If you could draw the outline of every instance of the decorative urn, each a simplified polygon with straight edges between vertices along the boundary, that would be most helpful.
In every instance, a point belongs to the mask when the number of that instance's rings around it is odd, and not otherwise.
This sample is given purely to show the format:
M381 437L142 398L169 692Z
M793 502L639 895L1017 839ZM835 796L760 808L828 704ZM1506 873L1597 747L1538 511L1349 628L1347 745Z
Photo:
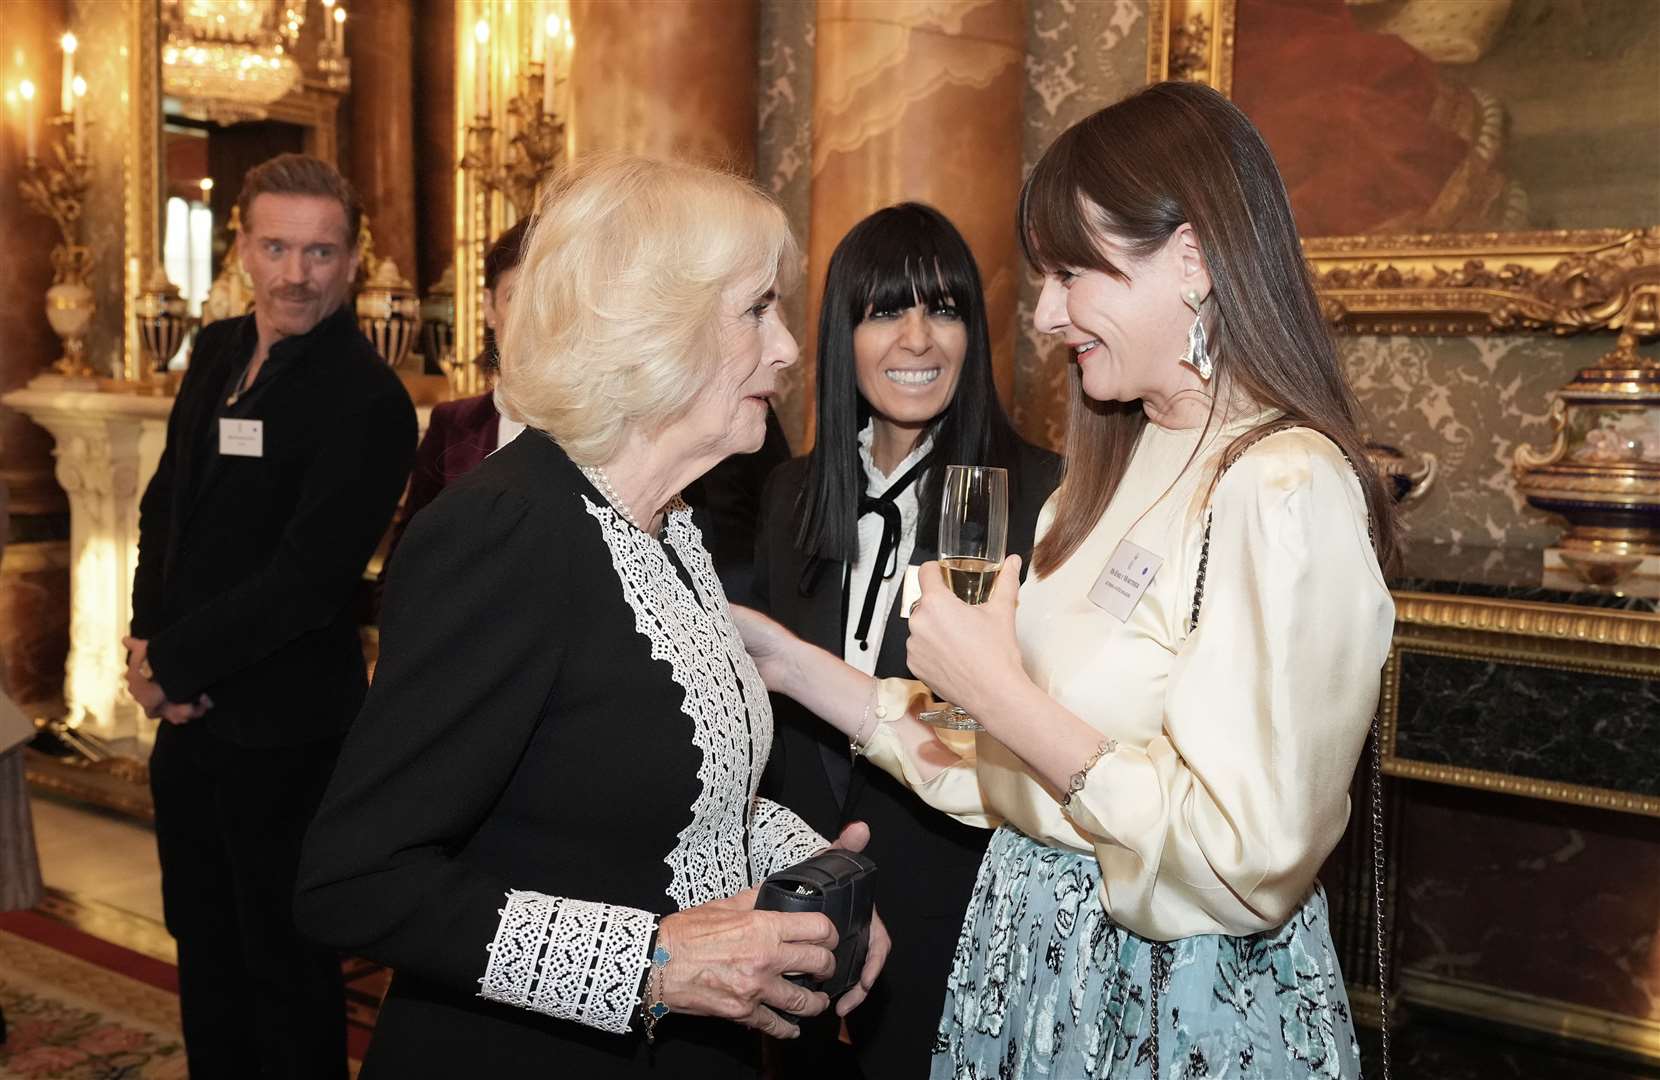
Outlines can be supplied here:
M1660 555L1660 363L1637 352L1635 327L1628 326L1615 350L1581 372L1555 395L1550 414L1556 439L1543 454L1526 445L1518 448L1515 457L1518 489L1533 506L1566 517L1570 527L1559 543L1564 557L1633 561Z
M154 266L148 280L135 300L134 311L140 344L149 368L157 377L165 378L168 363L179 350L189 330L192 321L188 313L188 304L160 266Z
M356 310L360 327L389 366L397 369L409 354L420 325L420 304L415 292L390 258L378 260L356 299Z

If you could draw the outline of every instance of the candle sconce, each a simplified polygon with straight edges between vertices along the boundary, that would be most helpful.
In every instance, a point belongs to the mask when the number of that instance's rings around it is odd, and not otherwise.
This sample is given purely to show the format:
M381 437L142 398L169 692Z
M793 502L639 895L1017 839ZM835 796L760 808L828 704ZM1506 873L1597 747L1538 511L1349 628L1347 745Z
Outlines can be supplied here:
M453 353L447 367L455 393L484 381L471 362L485 344L482 289L485 257L496 236L516 220L533 213L541 186L566 163L571 135L569 93L576 38L568 0L457 0L459 23L471 27L472 48L457 49L455 129L460 155L457 197Z
M350 62L344 51L344 26L346 19L344 4L334 0L324 0L324 24L317 49L316 69L329 90L341 93L349 91L351 85Z
M495 130L488 116L481 115L468 129L468 151L461 161L461 168L473 173L484 190L503 194L519 217L533 212L537 192L542 182L564 162L566 141L564 120L550 108L552 94L545 86L546 68L534 66L525 78L521 93L510 99L505 106L509 121L505 152L497 154Z
M93 250L79 243L79 224L90 179L90 167L84 152L84 132L77 135L75 120L68 114L52 118L48 124L62 131L62 137L51 144L49 163L29 155L18 190L28 208L55 221L62 239L50 252L54 283L46 292L46 315L54 331L63 341L64 354L54 363L54 369L62 376L91 377L94 373L85 360L85 334L96 310L96 300L89 283L94 265Z

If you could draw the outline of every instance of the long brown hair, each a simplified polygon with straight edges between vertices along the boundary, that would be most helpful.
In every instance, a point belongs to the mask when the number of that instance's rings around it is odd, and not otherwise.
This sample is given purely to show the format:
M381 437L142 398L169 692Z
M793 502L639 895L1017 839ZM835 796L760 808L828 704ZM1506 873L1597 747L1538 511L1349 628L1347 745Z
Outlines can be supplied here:
M1339 366L1333 341L1316 299L1282 179L1263 139L1248 119L1221 94L1200 84L1162 81L1093 114L1065 131L1046 151L1023 186L1018 211L1018 228L1027 257L1039 271L1091 268L1123 279L1124 270L1109 263L1100 239L1109 235L1138 260L1158 251L1181 224L1191 223L1212 282L1212 295L1202 304L1218 381L1235 387L1258 405L1281 411L1276 427L1287 421L1318 431L1336 444L1356 470L1370 513L1374 546L1381 566L1390 567L1398 550L1394 507L1365 454L1357 401ZM1059 489L1054 521L1032 555L1036 572L1049 574L1077 549L1105 511L1124 474L1147 418L1138 403L1100 403L1088 399L1075 376L1072 380L1066 441L1067 473ZM1223 456L1226 462L1262 433L1260 426L1237 437Z

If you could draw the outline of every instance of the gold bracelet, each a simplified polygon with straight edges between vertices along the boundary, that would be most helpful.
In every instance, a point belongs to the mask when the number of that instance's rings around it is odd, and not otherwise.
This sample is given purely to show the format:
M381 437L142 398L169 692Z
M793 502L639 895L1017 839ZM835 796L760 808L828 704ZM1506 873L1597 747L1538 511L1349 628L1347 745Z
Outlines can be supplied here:
M880 679L873 679L871 691L863 710L860 722L855 734L849 740L850 761L855 762L864 752L864 744L868 742L868 737L862 738L873 714L878 723L886 717L886 707L877 705L880 689Z
M1096 749L1085 761L1081 769L1071 775L1068 791L1060 803L1060 808L1064 810L1069 807L1074 796L1080 792L1085 785L1088 774L1101 759L1118 748L1118 742L1110 737L1103 740Z

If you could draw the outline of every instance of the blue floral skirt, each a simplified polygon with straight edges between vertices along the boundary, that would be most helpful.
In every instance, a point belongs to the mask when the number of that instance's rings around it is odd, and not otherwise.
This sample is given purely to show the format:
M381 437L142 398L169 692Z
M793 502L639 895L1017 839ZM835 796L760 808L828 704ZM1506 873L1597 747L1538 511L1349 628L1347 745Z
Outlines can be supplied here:
M1359 1051L1330 933L1325 895L1318 885L1289 921L1277 929L1245 937L1203 935L1162 943L1139 937L1113 922L1099 901L1099 869L1094 857L1040 844L1006 825L995 833L981 866L956 951L932 1063L931 1080L1104 1080L1108 1078L1359 1078Z

